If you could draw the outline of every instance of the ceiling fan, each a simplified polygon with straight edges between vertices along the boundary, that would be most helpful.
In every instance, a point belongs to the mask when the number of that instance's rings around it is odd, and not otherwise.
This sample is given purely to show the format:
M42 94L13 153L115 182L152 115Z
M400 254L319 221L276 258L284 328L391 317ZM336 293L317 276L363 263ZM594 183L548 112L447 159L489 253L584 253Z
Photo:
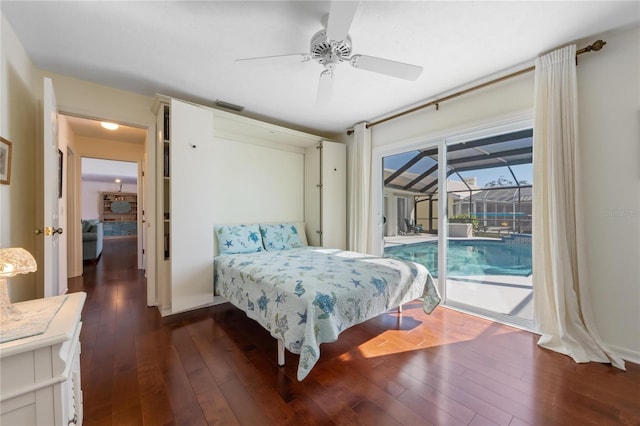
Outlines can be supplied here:
M421 75L423 67L419 66L371 56L358 54L352 55L352 45L351 38L348 33L359 3L355 1L337 1L332 1L329 14L322 19L323 28L314 34L311 39L309 53L302 53L266 56L239 59L235 62L291 57L300 57L300 63L314 60L325 68L320 75L317 97L317 104L327 104L330 98L337 65L343 62L349 62L352 67L388 75L394 77L414 81Z

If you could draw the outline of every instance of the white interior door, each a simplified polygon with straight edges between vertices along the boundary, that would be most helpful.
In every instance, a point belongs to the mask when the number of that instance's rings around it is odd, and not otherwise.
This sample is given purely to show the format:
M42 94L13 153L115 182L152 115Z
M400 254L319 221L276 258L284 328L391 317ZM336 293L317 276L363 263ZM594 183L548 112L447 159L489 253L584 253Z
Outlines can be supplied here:
M57 105L52 80L45 77L44 82L44 90L43 111L44 115L43 138L43 165L44 169L43 176L43 213L44 220L42 234L44 238L43 263L39 266L43 272L44 280L44 297L51 297L66 291L66 285L60 287L59 282L59 262L60 258L59 249L59 237L63 231L59 226L59 207L58 203L59 189L59 180L62 174L59 170L58 141L58 116Z

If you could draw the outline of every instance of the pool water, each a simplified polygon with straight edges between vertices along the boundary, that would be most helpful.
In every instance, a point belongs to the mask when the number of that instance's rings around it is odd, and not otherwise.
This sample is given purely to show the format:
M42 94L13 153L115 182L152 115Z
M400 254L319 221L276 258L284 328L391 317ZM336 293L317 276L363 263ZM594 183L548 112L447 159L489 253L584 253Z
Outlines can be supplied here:
M448 240L447 276L458 277L476 275L499 275L528 276L532 274L532 252L530 244L521 244L517 245L507 244L500 240ZM436 277L438 273L438 252L437 241L419 243L386 247L384 251L384 256L413 261L422 264Z

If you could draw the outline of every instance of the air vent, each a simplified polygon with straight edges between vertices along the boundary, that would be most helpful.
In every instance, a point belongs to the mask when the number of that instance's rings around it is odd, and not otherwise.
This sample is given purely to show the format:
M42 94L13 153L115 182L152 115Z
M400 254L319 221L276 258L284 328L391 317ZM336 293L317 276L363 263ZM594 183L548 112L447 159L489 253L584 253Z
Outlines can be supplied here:
M242 111L245 107L229 103L224 101L218 100L216 100L215 103L216 106L227 109L235 111Z

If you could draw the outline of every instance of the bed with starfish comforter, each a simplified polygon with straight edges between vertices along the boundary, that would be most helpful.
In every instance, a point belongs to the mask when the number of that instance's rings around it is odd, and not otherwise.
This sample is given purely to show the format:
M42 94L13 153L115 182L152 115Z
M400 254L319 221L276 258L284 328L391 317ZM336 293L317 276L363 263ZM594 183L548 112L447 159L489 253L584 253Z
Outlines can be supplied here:
M429 314L441 300L430 274L424 266L396 259L375 257L352 252L314 247L305 247L285 250L215 256L215 287L217 292L260 324L289 351L300 355L297 373L298 380L303 380L319 359L321 343L336 341L340 333L346 329L420 297L424 298L423 309Z

